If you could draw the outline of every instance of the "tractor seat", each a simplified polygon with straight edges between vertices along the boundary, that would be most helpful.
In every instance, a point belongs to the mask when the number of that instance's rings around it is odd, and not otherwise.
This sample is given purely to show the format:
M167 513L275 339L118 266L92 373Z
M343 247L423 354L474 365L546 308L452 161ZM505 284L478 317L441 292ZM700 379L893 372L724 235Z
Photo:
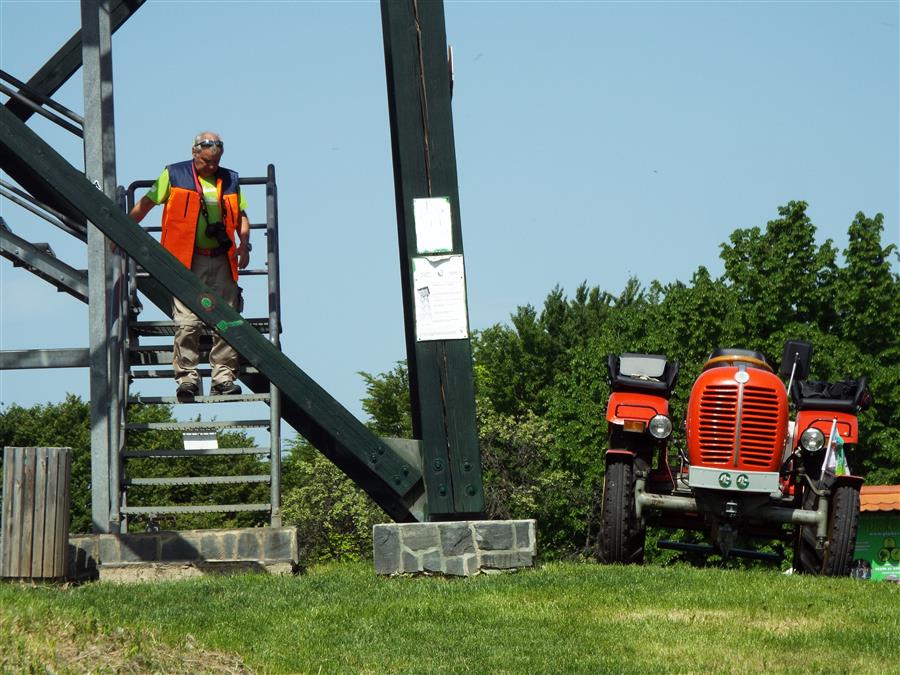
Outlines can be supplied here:
M751 367L763 369L774 372L772 368L766 361L764 356L759 352L751 350L732 348L717 348L711 354L703 368L704 371L711 368L727 366L733 366L739 363L744 363Z
M678 373L678 363L667 359L665 355L654 355L631 353L626 353L619 355L608 354L608 370L613 391L631 391L658 394L668 397L674 387Z
M870 394L866 391L867 377L861 377L855 380L847 380L835 382L821 381L794 381L791 387L791 397L798 410L820 410L840 412L855 414L858 408L866 409L871 405L872 399Z

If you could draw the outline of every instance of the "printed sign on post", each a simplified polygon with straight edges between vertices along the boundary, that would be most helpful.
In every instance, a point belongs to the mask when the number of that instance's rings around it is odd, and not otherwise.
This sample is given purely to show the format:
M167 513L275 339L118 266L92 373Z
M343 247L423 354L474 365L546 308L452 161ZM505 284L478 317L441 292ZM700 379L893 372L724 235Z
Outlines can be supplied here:
M450 253L453 249L451 208L449 197L438 197L434 198L418 198L413 200L417 252L421 254L442 253Z
M468 329L463 255L417 257L413 259L413 274L417 341L457 339L468 339Z

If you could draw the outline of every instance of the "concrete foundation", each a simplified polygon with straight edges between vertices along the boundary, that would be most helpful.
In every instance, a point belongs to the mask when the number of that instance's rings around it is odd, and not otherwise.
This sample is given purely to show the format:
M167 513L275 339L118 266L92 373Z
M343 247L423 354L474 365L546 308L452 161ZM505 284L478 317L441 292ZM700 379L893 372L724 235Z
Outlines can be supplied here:
M376 525L373 530L375 570L377 574L388 575L407 573L440 573L452 576L469 576L485 571L518 569L532 566L536 553L535 520L507 520L503 521L464 521L425 523L386 524Z
M69 542L69 579L99 578L119 581L179 577L239 571L255 571L282 573L295 569L298 562L298 545L296 527L165 531L152 533L79 535L71 536Z

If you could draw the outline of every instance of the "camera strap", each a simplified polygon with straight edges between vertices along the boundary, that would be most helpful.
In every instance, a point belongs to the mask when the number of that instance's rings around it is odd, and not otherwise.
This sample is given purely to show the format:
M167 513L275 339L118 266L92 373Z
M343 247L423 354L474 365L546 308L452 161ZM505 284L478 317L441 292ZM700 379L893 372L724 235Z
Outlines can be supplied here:
M198 193L200 201L200 209L202 214L208 225L210 224L210 220L206 203L204 191L195 167L192 162L191 166L195 182L195 187ZM221 194L221 181L216 175L216 181L217 199L220 211L220 221L223 221L225 212Z

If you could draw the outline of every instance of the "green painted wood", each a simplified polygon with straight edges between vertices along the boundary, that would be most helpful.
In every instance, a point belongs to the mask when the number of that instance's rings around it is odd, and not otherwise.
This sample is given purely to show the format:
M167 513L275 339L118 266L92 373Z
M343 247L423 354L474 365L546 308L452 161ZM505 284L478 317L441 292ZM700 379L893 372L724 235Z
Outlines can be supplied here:
M93 223L208 325L216 327L222 336L251 365L283 392L283 418L340 468L395 520L402 522L415 520L408 506L421 495L420 472L401 458L220 298L209 292L197 278L128 217L47 144L4 107L0 107L0 155L3 169L26 189L46 192ZM264 389L253 389L259 393L268 392L268 383Z
M82 65L82 33L80 29L25 83L31 88L46 96L51 97ZM138 10L145 0L114 0L111 5L110 16L113 33ZM34 114L33 110L13 98L6 102L5 107L22 120L26 121Z
M401 276L414 434L423 441L423 470L429 519L437 520L483 513L484 505L480 457L475 414L471 351L469 340L421 341L416 340L411 261L417 254L412 200L423 197L449 197L452 211L453 253L462 254L463 250L443 3L438 0L382 0L381 5L394 169Z

